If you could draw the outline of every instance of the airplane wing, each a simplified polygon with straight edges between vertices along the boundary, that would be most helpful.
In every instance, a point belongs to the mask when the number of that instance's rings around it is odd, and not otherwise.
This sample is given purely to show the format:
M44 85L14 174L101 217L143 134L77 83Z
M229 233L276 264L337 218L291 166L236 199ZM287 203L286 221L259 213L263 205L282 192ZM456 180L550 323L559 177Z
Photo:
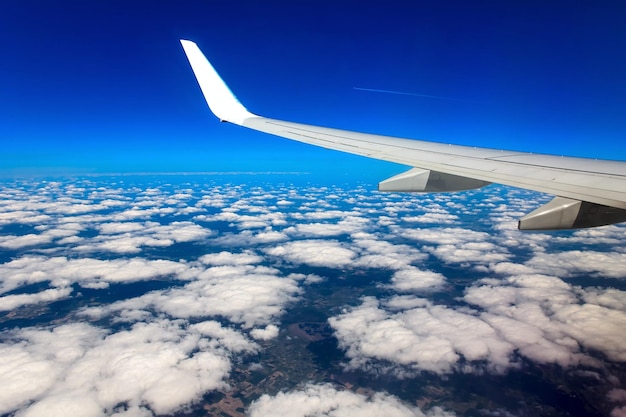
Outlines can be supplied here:
M525 230L569 229L607 225L626 221L626 162L567 157L452 145L348 131L266 118L249 112L236 98L194 42L181 39L182 45L210 109L220 120L263 132L322 147L411 166L411 170L380 182L379 191L410 192L430 192L457 191L478 188L491 183L497 183L556 195L553 200L519 220L519 228Z

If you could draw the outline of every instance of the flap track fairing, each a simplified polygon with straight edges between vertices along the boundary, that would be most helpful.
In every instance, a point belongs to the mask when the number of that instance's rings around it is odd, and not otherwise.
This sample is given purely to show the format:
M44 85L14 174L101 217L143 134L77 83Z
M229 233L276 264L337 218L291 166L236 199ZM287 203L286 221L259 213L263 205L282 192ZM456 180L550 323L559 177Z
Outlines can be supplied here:
M461 191L480 188L491 183L483 181L451 174L417 168L412 168L410 170L392 177L379 183L378 188L379 191L395 192L444 192Z
M558 230L594 227L618 223L626 221L626 210L609 206L566 198L557 196L548 203L542 206L520 219L518 226L519 230Z

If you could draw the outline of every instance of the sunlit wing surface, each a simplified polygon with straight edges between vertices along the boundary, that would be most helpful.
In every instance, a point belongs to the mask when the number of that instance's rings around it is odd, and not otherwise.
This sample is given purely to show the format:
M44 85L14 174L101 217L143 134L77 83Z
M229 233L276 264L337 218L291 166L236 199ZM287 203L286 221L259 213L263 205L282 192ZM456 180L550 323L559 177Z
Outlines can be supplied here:
M249 112L236 98L194 42L181 40L182 45L210 109L221 120L263 132L327 148L415 167L406 172L383 181L379 185L380 191L413 192L457 191L478 188L491 183L498 183L556 195L552 201L520 219L519 229L567 229L599 226L626 221L626 162L555 156L445 144L347 131L266 118Z

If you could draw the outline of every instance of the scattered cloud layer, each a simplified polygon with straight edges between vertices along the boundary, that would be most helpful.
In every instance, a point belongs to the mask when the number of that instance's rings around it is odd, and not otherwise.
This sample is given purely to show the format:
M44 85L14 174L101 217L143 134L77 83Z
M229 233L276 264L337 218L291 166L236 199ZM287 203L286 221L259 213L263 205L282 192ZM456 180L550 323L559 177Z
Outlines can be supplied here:
M371 192L362 188L235 185L162 182L146 188L118 180L26 181L0 186L0 313L28 317L29 308L81 303L63 319L27 320L21 328L7 327L0 332L0 413L30 416L59 414L137 416L173 413L199 401L209 391L226 388L234 365L288 334L281 321L305 297L310 286L335 284L329 269L340 271L342 276L369 276L376 280L364 298L352 298L336 308L329 322L348 367L407 379L422 372L450 377L455 373L503 373L524 368L526 362L597 372L612 386L606 395L618 416L626 407L625 390L611 370L626 363L626 292L620 282L625 276L624 226L555 233L520 233L515 229L517 219L544 201L534 193L501 187L458 194L399 195ZM452 415L437 407L423 411L388 394L337 389L331 385L308 385L255 400L247 411L253 416L275 415L278 409L289 415L349 415L432 416ZM119 289L114 300L105 295Z

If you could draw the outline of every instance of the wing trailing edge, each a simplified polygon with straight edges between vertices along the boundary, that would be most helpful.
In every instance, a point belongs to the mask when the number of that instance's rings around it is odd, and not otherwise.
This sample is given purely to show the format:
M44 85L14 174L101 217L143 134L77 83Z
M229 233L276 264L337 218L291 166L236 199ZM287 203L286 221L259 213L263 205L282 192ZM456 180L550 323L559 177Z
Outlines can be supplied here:
M181 39L183 48L209 107L219 119L255 130L322 147L410 166L416 168L381 182L378 188L382 191L433 192L466 190L481 187L490 183L497 183L556 195L555 199L521 219L518 228L525 230L569 229L607 225L626 221L626 162L567 157L471 147L376 135L283 121L259 116L250 112L242 105L194 42Z

